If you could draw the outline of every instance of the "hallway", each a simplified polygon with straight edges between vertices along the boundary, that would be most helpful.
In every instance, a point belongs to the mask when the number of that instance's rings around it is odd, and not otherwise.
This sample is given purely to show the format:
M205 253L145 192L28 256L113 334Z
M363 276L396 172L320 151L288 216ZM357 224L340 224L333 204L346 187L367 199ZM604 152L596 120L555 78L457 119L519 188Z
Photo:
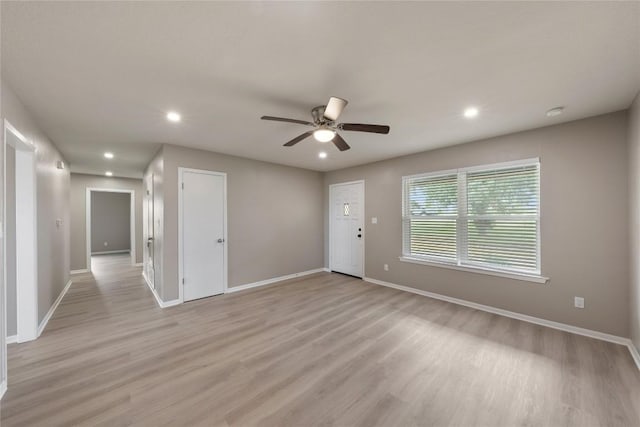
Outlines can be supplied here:
M72 276L73 283L42 334L36 341L9 345L8 366L9 388L0 405L0 425L68 425L88 421L93 413L101 413L110 407L122 409L117 404L129 402L128 393L108 392L114 385L104 379L124 378L119 374L113 376L108 373L128 366L124 362L131 359L133 352L143 352L144 346L141 340L128 347L141 334L153 341L154 334L167 324L166 317L158 307L141 274L141 267L132 266L129 254L92 256L93 274L87 273ZM89 390L88 384L100 385Z

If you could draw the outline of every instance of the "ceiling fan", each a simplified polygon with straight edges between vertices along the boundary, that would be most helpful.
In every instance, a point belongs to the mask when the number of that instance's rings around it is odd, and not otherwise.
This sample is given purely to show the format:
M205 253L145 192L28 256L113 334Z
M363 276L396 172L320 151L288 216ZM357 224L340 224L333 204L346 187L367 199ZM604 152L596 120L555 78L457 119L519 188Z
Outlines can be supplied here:
M262 116L261 120L267 120L285 122L300 124L313 127L314 129L306 132L287 142L284 146L290 147L307 138L312 135L318 142L327 142L332 141L341 152L351 148L342 137L338 134L338 131L352 131L385 134L389 133L390 127L385 125L362 124L350 123L335 123L349 101L336 97L331 97L327 105L317 106L311 110L313 121L308 121L270 116Z

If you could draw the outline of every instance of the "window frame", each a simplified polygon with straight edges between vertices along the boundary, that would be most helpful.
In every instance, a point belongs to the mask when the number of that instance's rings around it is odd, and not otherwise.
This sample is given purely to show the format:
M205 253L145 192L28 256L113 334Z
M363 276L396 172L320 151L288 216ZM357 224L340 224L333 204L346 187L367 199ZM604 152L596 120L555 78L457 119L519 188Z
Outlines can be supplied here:
M541 229L540 158L528 158L520 160L496 163L403 176L402 181L402 252L401 261L481 273L542 283L546 283L549 279L541 275L542 268L541 261ZM534 219L536 223L536 270L534 271L468 261L468 230L467 175L471 173L496 171L527 166L536 166L538 175L537 196L537 215L526 215L523 219ZM456 247L456 259L452 261L441 257L417 255L410 253L410 243L411 235L408 229L414 217L410 216L410 203L408 190L410 183L418 179L442 177L456 175L457 183ZM517 219L512 217L508 219Z

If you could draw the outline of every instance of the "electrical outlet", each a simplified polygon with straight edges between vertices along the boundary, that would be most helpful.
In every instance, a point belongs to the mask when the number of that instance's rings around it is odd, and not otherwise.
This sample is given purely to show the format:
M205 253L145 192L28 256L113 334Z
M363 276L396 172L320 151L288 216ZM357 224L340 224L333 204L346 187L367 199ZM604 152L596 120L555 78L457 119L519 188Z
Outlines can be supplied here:
M373 224L377 224L378 220L377 217L372 217L371 219L371 223Z
M385 271L389 271L389 266L388 264L384 264L384 269Z
M574 297L574 306L581 309L585 307L584 298L582 297Z
M106 247L108 246L108 242L106 240L104 243L105 248Z

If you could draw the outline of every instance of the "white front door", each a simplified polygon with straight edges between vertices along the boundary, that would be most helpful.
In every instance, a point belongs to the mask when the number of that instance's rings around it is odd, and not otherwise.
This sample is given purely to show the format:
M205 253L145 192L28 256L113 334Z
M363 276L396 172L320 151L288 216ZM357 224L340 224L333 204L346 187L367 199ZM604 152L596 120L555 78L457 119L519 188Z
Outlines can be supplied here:
M226 230L226 175L212 172L180 168L181 184L181 200L182 210L181 219L182 239L181 264L183 295L183 300L188 301L224 293L226 286L226 244L225 240Z
M364 181L352 182L354 183L335 184L330 186L330 270L359 277L364 277Z

